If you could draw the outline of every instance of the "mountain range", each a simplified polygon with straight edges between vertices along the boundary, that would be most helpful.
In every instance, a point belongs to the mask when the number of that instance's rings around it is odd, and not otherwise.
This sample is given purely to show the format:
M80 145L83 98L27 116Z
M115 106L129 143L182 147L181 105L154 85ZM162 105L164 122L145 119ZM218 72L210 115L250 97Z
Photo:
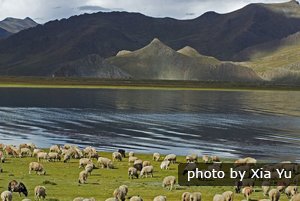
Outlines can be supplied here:
M11 35L19 32L26 29L34 27L38 25L35 21L28 17L24 19L10 18L11 17L7 18L2 21L0 21L0 39L3 38L5 38Z
M258 81L262 79L270 81L293 82L300 82L299 70L298 65L300 61L292 52L299 47L300 19L300 6L297 1L293 0L285 3L269 4L256 3L227 14L220 14L213 12L208 12L194 19L188 20L180 20L169 18L154 18L137 13L117 12L86 14L65 19L53 21L18 32L0 41L0 74L18 76L77 76L107 78L156 79L248 81ZM0 27L0 35L7 37L7 30ZM282 61L275 64L270 63L275 60ZM280 56L284 53L286 54L285 60ZM286 58L293 54L293 60Z

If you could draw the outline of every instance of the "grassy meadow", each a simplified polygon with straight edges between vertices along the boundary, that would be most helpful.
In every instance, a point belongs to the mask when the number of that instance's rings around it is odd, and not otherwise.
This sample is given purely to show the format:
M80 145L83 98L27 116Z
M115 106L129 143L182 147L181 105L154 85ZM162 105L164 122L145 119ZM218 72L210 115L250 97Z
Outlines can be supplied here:
M207 201L212 201L214 194L223 192L227 190L233 191L233 187L185 187L176 185L176 189L172 191L162 188L162 181L165 176L173 175L177 177L177 164L171 165L170 170L161 170L159 167L161 163L152 161L152 155L140 154L135 155L142 160L150 160L154 168L154 178L149 178L129 179L127 174L128 166L128 157L121 162L114 162L115 169L110 170L106 169L95 169L92 173L92 175L88 177L87 184L78 185L78 177L80 170L78 160L74 159L67 163L59 162L42 162L47 173L44 175L28 174L28 166L30 162L38 160L35 158L7 158L7 161L1 165L4 171L0 175L0 192L7 190L7 186L10 181L14 179L25 184L29 192L29 198L34 200L33 190L36 185L44 185L47 190L47 201L71 201L76 197L93 197L98 201L103 201L112 196L114 189L123 184L128 185L129 189L128 197L135 195L140 195L146 201L152 201L155 196L160 195L166 195L168 201L180 201L183 192L202 192L202 200ZM256 187L256 192L251 195L251 200L256 200L265 198L262 194L260 187ZM13 201L21 201L25 196L19 197L18 193L13 193ZM111 158L111 153L105 153L101 152L99 156ZM234 200L242 200L245 198L240 194L236 194ZM282 193L280 201L288 201L286 196ZM186 157L178 157L178 162L184 162Z

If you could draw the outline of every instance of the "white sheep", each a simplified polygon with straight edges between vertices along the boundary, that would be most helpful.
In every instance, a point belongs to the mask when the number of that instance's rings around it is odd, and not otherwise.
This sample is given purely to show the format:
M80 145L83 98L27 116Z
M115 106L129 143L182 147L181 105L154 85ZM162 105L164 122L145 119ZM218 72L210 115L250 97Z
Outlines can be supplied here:
M86 165L85 170L85 171L91 175L92 172L94 168L94 164L92 163L90 163Z
M202 159L204 162L205 163L209 163L210 161L210 157L208 155L204 155L203 154Z
M167 170L169 169L171 162L167 160L166 161L162 161L160 167L163 171L164 169Z
M219 194L215 194L213 198L213 201L225 201L225 197L223 195Z
M155 201L167 201L167 200L166 196L165 196L159 195L161 196L157 196L152 200Z
M128 192L128 186L126 185L121 185L119 188L119 190L123 192L125 195L126 196Z
M154 153L153 156L153 160L155 161L159 161L160 159L160 154L158 153Z
M81 184L85 184L87 182L88 174L85 170L81 171L79 174L78 183Z
M201 201L202 197L201 193L199 192L193 192L195 193L191 193L190 198L191 201Z
M276 189L273 189L269 191L269 199L272 201L279 201L280 196L280 192Z
M34 194L37 200L44 199L45 199L47 195L46 192L46 188L43 186L36 186L34 190Z
M245 187L242 189L242 193L247 200L248 201L250 197L250 195L251 195L253 191L252 187L247 187L249 186Z
M57 145L52 145L49 150L50 152L61 153L61 150L59 146Z
M49 153L44 152L41 152L37 153L37 159L39 163L40 161L41 160L47 161L49 157L48 154Z
M35 171L36 173L40 175L43 174L44 174L45 176L46 172L44 169L43 165L37 162L31 162L29 165L29 174L31 174L31 171Z
M198 160L198 156L195 154L191 154L193 155L188 155L186 156L186 160L188 163L193 162L197 162Z
M190 199L191 193L189 192L184 192L181 197L182 197L182 201L190 201Z
M19 155L20 159L22 157L31 157L32 155L32 151L28 148L21 148L20 151Z
M54 152L50 152L49 154L48 152L48 157L49 161L60 161L61 159L61 157L59 153Z
M116 199L123 201L125 201L126 197L126 193L124 191L119 188L118 188L114 190L113 195Z
M138 161L138 158L134 156L129 156L128 161L128 163L134 163L137 159Z
M113 152L112 155L112 160L115 161L115 160L118 161L122 161L122 155L118 152Z
M128 175L130 179L133 179L134 177L138 178L138 173L137 169L133 167L129 167L128 170Z
M152 175L150 176L153 177L153 168L154 170L153 166L145 166L147 167L143 167L140 173L141 178L143 178L145 175L147 179L148 175Z
M135 155L135 153L131 151L130 153L129 151L129 157L134 157Z
M169 187L169 191L170 189L171 191L176 183L176 177L174 176L168 176L164 178L163 181L162 186L163 188L168 187Z
M2 201L12 201L12 192L8 191L5 191L1 193L1 197Z
M130 201L143 201L143 199L139 196L134 196L130 198Z
M26 198L21 201L31 201L31 199Z
M289 186L285 189L285 193L287 196L289 198L293 196L298 193L298 187L296 186Z
M84 168L87 164L92 163L92 162L93 161L88 158L81 158L79 161L79 168Z
M34 149L33 152L32 156L34 157L37 156L38 152L39 153L44 151L41 149Z
M174 164L176 163L176 157L178 157L174 154L170 154L166 156L165 156L164 160L166 161L167 160Z
M112 161L110 159L102 157L99 157L98 160L98 162L97 162L100 167L101 165L101 168L113 169L114 167Z
M226 192L222 193L223 198L224 196L225 201L233 201L233 199L234 193L231 191L224 191Z
M149 161L143 161L142 166L144 167L152 165L151 164L151 162Z
M289 201L300 201L300 193L299 193L295 195L291 198L291 200Z
M270 186L270 182L269 181L265 181L262 183L262 187L263 195L266 196L267 196L269 191L271 187Z

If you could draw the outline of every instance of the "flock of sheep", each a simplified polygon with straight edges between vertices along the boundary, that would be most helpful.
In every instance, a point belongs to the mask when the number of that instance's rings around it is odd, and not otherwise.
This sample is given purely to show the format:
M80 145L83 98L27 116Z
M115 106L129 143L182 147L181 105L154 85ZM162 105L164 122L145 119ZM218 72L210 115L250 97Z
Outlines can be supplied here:
M57 145L50 146L49 153L42 149L37 148L34 144L20 144L17 148L16 146L0 144L0 162L4 163L7 157L36 157L38 162L30 162L28 168L28 173L31 174L34 172L40 175L45 175L46 171L40 161L62 161L66 164L71 159L79 159L79 168L83 168L78 177L78 184L86 184L89 176L97 166L102 168L113 169L116 162L121 161L128 157L128 179L148 177L153 177L154 168L151 163L156 162L160 162L160 168L163 170L168 170L171 164L175 164L177 156L173 154L166 155L164 158L158 153L153 153L153 161L143 161L136 156L134 152L125 153L125 150L120 149L116 152L113 152L111 159L99 156L95 148L89 146L81 150L78 146L68 145L61 146ZM281 193L285 193L292 201L300 201L300 193L298 193L298 187L287 184L272 189L270 183L263 183L262 188L264 196L268 196L270 199L262 199L259 201L279 201ZM1 197L2 201L12 201L13 192L23 193L27 197L28 193L26 187L23 183L12 180L8 186L8 190L1 193ZM249 183L238 183L234 188L235 193L242 193L248 201L254 191L254 183ZM127 197L128 189L127 185L122 185L112 192L113 197L105 200L107 201L125 201ZM181 201L202 201L202 194L199 192L184 192L181 197ZM177 180L175 176L171 175L162 179L162 187L172 191L175 187ZM234 201L234 192L230 191L226 191L221 194L217 194L213 197L213 201ZM237 168L242 168L257 162L254 158L246 157L248 158L238 159L235 163ZM47 195L45 186L36 186L34 190L35 200L45 199ZM213 165L220 166L221 162L217 156L203 156L202 161L206 163L212 163ZM186 156L186 163L193 163L198 162L198 156L195 154ZM95 201L95 198L89 198L77 197L72 201ZM163 195L159 195L152 200L155 201L167 201L167 197ZM129 201L143 201L142 196L131 196ZM94 164L92 159L96 159L98 164ZM21 201L31 201L26 198ZM0 172L2 171L0 166Z

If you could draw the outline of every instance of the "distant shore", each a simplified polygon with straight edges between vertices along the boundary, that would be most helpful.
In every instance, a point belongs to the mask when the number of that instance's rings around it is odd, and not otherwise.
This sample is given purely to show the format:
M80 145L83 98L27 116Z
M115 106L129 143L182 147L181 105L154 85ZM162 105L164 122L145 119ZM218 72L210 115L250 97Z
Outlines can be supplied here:
M0 77L0 88L49 88L84 89L123 89L130 90L128 89L139 90L226 90L230 91L235 90L281 90L300 91L300 85L294 84L282 84L267 82L251 83L253 82L221 82L209 81L205 82L199 81L192 81L154 80L107 80L91 78L65 78L31 77Z

